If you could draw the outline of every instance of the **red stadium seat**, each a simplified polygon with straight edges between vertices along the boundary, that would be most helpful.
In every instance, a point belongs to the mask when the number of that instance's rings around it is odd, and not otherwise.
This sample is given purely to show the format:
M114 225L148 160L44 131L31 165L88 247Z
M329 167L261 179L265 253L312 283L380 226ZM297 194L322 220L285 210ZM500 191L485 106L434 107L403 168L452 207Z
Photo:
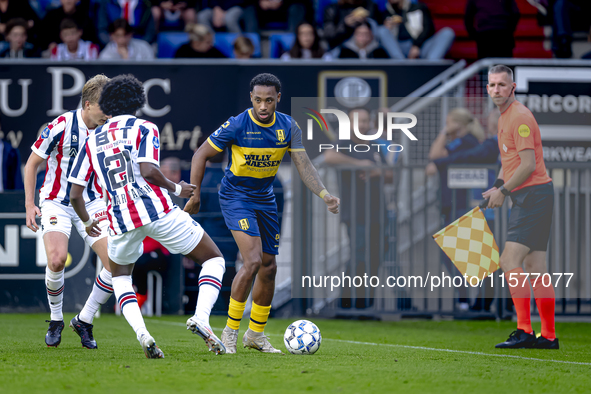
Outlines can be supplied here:
M443 2L439 0L422 0L422 2L428 6L432 14L434 21L437 30L447 26L453 29L456 35L456 39L446 58L456 59L477 60L477 52L475 42L469 38L464 25L464 13L467 0L458 0L451 2ZM516 45L514 52L514 57L521 58L548 58L552 57L551 52L543 48L544 40L546 39L543 28L538 25L536 16L537 12L536 8L532 6L525 0L516 0L521 16L517 29L515 33Z

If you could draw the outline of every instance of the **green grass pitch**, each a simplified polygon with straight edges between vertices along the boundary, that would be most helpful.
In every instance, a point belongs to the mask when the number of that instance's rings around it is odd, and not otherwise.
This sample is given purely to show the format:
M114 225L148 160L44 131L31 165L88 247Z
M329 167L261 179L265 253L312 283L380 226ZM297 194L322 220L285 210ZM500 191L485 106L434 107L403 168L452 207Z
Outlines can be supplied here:
M237 355L213 356L199 337L185 330L186 316L172 316L146 319L147 326L167 358L159 360L147 360L134 334L123 317L104 315L95 321L94 333L99 347L98 351L83 349L76 334L66 325L59 348L47 348L44 343L47 316L39 314L1 314L0 319L0 393L96 393L119 394L226 392L231 393L254 391L261 393L305 392L344 393L376 392L435 393L589 393L591 389L591 323L557 323L557 330L561 343L561 350L494 350L494 344L505 339L516 325L510 322L454 321L423 321L373 322L312 319L320 328L323 338L319 351L313 356L269 355L239 347ZM292 320L271 319L266 330L273 345L285 351L282 334ZM212 325L219 336L226 321L222 317L212 317ZM240 341L247 324L245 319L241 325ZM539 323L533 326L538 332Z

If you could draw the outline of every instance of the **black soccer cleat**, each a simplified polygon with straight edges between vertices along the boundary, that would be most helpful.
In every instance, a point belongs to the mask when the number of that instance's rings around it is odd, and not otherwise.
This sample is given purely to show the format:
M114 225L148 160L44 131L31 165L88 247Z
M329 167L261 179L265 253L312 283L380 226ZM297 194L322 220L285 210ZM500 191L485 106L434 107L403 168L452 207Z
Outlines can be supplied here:
M536 341L535 333L529 334L519 328L511 333L508 339L504 342L495 345L495 348L516 349L529 348L533 348Z
M61 342L61 334L64 327L64 321L50 321L46 320L46 322L49 322L49 327L45 337L45 341L48 347L57 347Z
M533 346L533 348L538 349L545 349L558 350L559 348L559 342L558 338L556 338L552 341L541 336L537 338Z
M81 339L82 346L88 349L97 349L97 344L93 336L93 325L82 321L78 319L78 316L75 316L70 322L69 326L73 329L73 331L79 335Z

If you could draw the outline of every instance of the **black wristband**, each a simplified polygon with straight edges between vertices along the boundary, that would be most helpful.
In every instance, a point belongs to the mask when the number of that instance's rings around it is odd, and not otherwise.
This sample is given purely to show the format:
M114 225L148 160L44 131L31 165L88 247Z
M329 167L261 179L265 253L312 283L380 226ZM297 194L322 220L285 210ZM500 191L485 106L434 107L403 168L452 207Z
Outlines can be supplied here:
M499 188L504 185L504 180L500 179L497 179L493 185L493 187L498 188Z
M506 196L510 196L511 194L512 193L503 186L502 185L499 189L502 193L502 194Z

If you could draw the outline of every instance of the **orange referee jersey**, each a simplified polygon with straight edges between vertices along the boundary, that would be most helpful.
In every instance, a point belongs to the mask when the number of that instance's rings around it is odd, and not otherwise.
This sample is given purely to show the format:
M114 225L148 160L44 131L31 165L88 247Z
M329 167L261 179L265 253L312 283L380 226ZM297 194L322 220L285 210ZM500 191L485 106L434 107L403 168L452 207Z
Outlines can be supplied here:
M535 153L535 158L536 164L534 172L520 185L511 191L515 191L529 186L545 184L552 180L547 173L543 157L543 152L539 127L532 113L526 106L515 100L501 115L498 124L498 141L504 177L504 181L509 181L522 161L518 152L529 149L533 149Z

